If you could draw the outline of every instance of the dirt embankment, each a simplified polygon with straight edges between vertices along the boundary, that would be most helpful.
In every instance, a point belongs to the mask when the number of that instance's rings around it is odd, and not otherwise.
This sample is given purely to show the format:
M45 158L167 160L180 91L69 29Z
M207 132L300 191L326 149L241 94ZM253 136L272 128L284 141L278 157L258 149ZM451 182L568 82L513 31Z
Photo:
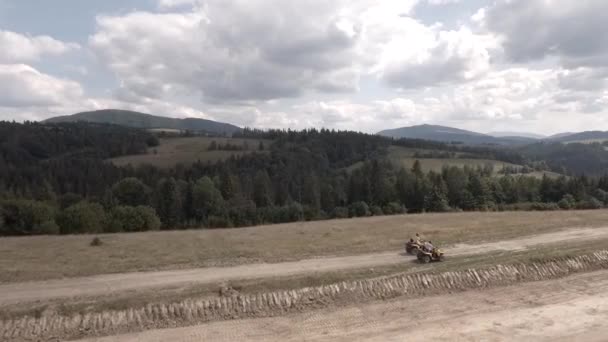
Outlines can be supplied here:
M581 256L536 262L494 266L489 268L433 274L403 274L382 278L348 282L313 288L219 298L206 301L189 301L167 305L163 304L151 305L142 308L72 316L66 317L55 314L49 317L33 318L25 317L21 319L0 322L0 337L14 341L38 339L51 336L66 338L73 338L90 335L111 335L124 332L144 330L162 327L176 327L220 320L250 317L265 317L336 305L350 305L378 299L385 299L403 296L417 296L515 284L519 282L561 278L574 273L608 269L608 250Z
M369 254L343 257L329 257L271 264L256 264L217 268L215 267L185 270L150 272L138 272L36 282L19 283L0 285L0 305L59 298L106 295L116 292L184 285L189 284L208 284L241 279L249 279L297 275L318 272L326 272L397 264L405 261L399 250L393 252ZM460 244L446 249L449 256L482 254L494 251L519 251L547 244L568 241L582 241L608 237L608 228L580 228L557 232L525 237L517 239L474 245Z
M125 342L204 341L227 342L237 341L268 342L289 342L302 341L339 342L362 341L366 342L407 341L477 341L606 342L608 334L608 270L582 274L578 274L558 280L535 282L481 291L469 291L455 295L448 294L404 300L399 299L375 303L334 308L278 317L218 322L183 328L150 330L145 332L91 339L82 342Z

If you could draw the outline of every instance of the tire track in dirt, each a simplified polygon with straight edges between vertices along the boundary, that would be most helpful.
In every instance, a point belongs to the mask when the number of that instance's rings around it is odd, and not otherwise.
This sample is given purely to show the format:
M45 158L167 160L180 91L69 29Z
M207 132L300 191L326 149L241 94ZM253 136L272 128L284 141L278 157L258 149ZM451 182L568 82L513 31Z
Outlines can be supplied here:
M328 257L272 264L252 264L229 267L215 267L195 269L151 272L140 272L113 274L76 278L0 285L0 305L61 298L106 295L118 292L194 284L209 284L240 279L250 279L285 276L350 269L373 267L403 263L407 259L398 251L341 257ZM608 237L608 227L602 228L579 228L509 240L474 245L460 244L447 248L447 256L473 255L496 251L520 251L547 244L568 241L582 241Z
M608 318L608 270L583 274L579 274L556 280L527 283L500 288L412 299L400 299L384 302L321 310L279 317L217 322L182 328L150 330L145 332L84 340L79 342L149 342L172 341L178 342L203 341L278 341L365 341L369 342L446 340L455 341L510 341L514 340L547 341L605 341L608 333L605 323Z

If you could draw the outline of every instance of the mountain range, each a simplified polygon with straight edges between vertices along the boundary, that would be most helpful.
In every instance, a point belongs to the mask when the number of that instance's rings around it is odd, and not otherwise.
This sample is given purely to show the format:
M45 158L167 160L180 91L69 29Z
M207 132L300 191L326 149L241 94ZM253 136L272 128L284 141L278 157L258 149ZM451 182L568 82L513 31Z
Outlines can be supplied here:
M455 142L471 145L523 145L541 141L571 143L572 142L580 142L608 140L608 132L604 131L589 131L577 133L562 133L553 135L548 137L531 133L513 132L495 132L486 134L444 126L423 124L414 126L385 130L378 132L379 135L396 138L405 138L431 140L450 143Z
M131 111L111 109L85 112L65 116L54 117L43 121L48 123L71 122L86 121L84 122L106 123L145 129L164 129L187 130L221 134L231 134L240 131L241 128L231 124L196 118L188 118L180 119L158 116Z
M395 138L405 138L431 140L450 143L455 142L471 145L508 145L525 144L534 142L538 139L518 135L497 137L491 135L450 127L424 124L415 126L384 130L378 133L380 135Z
M486 134L467 130L444 126L424 124L414 126L383 130L376 134L394 138L404 138L430 140L451 143L460 143L470 145L525 145L540 141L571 143L608 140L608 132L604 131L568 132L547 136L525 132L491 132ZM192 118L179 119L153 115L132 111L112 109L84 112L71 115L54 117L43 121L50 123L86 121L84 122L106 123L145 129L166 129L185 130L230 135L241 130L241 128L231 124L204 119Z

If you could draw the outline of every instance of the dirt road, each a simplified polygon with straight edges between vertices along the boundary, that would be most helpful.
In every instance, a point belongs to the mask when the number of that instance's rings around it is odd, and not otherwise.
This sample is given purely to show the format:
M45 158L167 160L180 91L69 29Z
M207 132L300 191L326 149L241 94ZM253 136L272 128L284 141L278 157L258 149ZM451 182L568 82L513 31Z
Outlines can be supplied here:
M349 269L372 267L402 263L407 259L398 251L342 257L330 257L272 264L253 264L230 267L214 268L216 267L185 270L112 274L88 277L0 285L0 305L70 297L106 295L121 291L168 287L192 284L206 284L239 279L248 279L284 276ZM511 251L524 250L540 245L564 241L581 241L608 237L608 227L604 228L581 228L502 241L475 245L460 244L448 248L447 252L449 256L480 254L495 251Z
M601 341L608 341L608 271L600 271L551 281L537 282L483 291L472 291L456 294L370 304L345 308L328 309L282 317L219 322L185 328L153 330L140 333L85 340L80 342L102 342L219 341L366 341L370 342L447 340L452 341Z

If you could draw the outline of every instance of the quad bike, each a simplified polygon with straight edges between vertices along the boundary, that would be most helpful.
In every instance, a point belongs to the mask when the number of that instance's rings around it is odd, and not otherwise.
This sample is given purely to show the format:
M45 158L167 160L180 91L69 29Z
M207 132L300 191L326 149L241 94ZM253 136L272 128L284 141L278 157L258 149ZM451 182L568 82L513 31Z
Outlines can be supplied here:
M422 248L418 251L417 255L417 259L422 263L429 263L432 261L444 261L444 254L442 250L438 248L433 249L432 253Z
M406 253L413 255L417 255L418 251L422 249L422 246L423 242L409 241L405 244L405 249Z

